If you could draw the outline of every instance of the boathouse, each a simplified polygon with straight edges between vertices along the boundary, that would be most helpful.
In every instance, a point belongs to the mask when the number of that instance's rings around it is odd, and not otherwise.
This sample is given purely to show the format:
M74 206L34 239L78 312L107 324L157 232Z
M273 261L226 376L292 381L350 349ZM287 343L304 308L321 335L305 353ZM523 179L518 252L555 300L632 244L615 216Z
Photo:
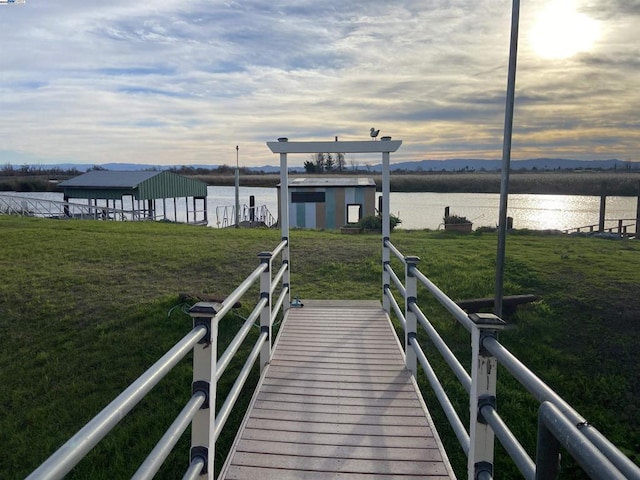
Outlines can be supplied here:
M167 171L118 171L94 170L60 183L59 187L63 190L64 201L68 202L72 199L86 199L89 205L102 209L105 218L119 220L153 220L180 221L188 223L207 224L207 185L200 181L192 179Z
M356 223L361 219L366 216L375 214L375 195L376 187L373 178L347 177L301 177L289 179L289 223L291 228L317 228L336 229L348 224ZM279 218L281 213L280 195L278 195L278 204Z

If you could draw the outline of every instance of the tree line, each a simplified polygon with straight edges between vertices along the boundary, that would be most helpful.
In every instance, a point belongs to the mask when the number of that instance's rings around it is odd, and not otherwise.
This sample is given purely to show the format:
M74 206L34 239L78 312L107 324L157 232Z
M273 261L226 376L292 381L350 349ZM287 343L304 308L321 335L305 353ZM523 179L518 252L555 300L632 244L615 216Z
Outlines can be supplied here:
M346 169L346 164L345 155L342 153L338 153L334 155L330 153L318 153L312 155L310 160L305 161L304 164L305 173L343 173Z

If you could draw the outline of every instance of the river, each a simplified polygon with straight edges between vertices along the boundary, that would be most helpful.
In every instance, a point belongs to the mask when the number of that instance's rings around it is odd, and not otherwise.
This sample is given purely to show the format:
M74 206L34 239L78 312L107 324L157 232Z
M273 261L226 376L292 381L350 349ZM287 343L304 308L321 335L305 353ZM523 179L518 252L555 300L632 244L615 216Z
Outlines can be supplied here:
M469 193L395 192L390 193L390 212L399 216L402 221L398 228L409 229L441 229L445 207L450 207L450 213L465 216L473 222L475 228L482 226L495 227L498 221L499 207L499 194ZM508 201L508 216L513 218L514 228L542 230L561 230L597 224L599 220L600 197L566 195L511 194ZM606 218L615 221L619 219L636 219L636 197L608 197L606 205ZM249 204L249 195L255 195L256 205L265 204L274 215L277 210L277 188L240 187L240 204ZM215 225L215 207L222 205L232 206L235 201L235 187L209 187L209 198L210 224ZM608 222L607 226L614 226Z
M390 198L390 210L403 221L397 228L408 229L441 229L445 207L450 207L450 213L465 216L473 222L475 229L482 226L495 227L498 221L499 203L499 195L481 193L392 192ZM513 227L519 229L550 230L561 230L598 224L599 218L600 197L593 196L523 194L511 194L508 201L508 216L513 217ZM223 227L224 206L231 207L235 204L235 187L209 186L207 201L209 227ZM606 209L607 227L613 227L618 219L636 219L637 197L607 197ZM272 214L277 217L277 188L247 187L240 186L240 205L249 205L249 196L255 196L256 206L265 205ZM49 192L17 193L10 194L27 197L62 201L62 194ZM227 216L232 215L229 208ZM186 219L178 217L179 222ZM177 211L183 212L184 206ZM161 201L157 205L161 210Z

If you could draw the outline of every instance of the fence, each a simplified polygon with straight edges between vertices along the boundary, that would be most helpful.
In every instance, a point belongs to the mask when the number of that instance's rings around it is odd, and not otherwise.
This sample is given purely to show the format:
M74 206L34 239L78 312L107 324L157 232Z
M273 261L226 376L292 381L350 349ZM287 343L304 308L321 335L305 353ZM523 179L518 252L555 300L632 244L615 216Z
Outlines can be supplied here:
M246 204L241 206L241 211L239 217L239 222L251 225L263 225L271 228L277 224L277 220L270 212L266 205L258 206L247 206ZM216 208L216 225L220 228L226 228L231 226L235 226L236 221L235 212L235 206L221 206Z
M601 224L594 224L583 226L563 230L563 233L610 233L617 234L624 237L630 236L634 236L637 238L640 232L640 225L636 219L631 218L629 219L607 219Z
M468 460L467 467L468 479L486 480L493 478L494 450L494 437L498 439L526 480L554 479L558 475L560 447L564 447L592 479L640 479L640 469L567 403L498 342L498 333L504 326L504 321L492 314L467 314L424 275L418 269L418 257L404 256L386 237L383 244L383 303L388 313L394 312L403 327L407 368L416 374L420 364ZM497 363L502 365L540 404L538 421L537 450L534 462L496 411ZM471 376L464 368L417 304L418 288L421 284L471 335ZM418 341L418 323L419 323L469 396L470 415L467 429L457 413ZM404 265L404 283L394 271L391 264L391 254ZM404 306L399 305L390 289L393 285L403 299Z
M27 479L60 479L87 455L150 391L182 359L193 349L193 373L192 396L175 420L133 476L137 480L153 478L188 426L192 425L190 463L183 479L213 478L215 451L215 443L256 361L260 357L261 371L271 358L272 327L281 309L287 309L290 303L289 282L289 242L286 238L272 251L258 254L260 264L221 304L201 302L190 308L190 314L193 319L193 329L172 348L33 472ZM223 354L218 359L217 350L218 323L255 283L259 281L259 301ZM251 352L221 408L216 414L216 385L257 320L260 326L260 334ZM273 276L273 262L279 255L281 259L281 266ZM273 303L274 295L281 284L277 298Z
M131 203L131 209L119 209L106 204L90 203L85 204L79 203L34 198L4 194L0 194L0 214L16 215L33 217L57 219L84 219L122 221L159 221L168 219L168 209L163 208L161 213L156 209L135 208L133 199ZM187 205L186 218L187 223L206 223L207 212L205 207L198 209L194 201L193 209L189 210ZM162 203L166 207L165 202Z

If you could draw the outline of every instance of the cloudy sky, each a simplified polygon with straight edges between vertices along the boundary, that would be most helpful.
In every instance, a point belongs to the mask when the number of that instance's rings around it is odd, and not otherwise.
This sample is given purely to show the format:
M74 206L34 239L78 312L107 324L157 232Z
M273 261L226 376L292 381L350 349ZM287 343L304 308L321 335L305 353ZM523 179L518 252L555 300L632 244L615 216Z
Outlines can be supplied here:
M133 162L153 165L180 164L235 164L237 144L241 165L254 166L279 163L264 143L285 135L292 140L368 140L371 126L405 143L391 161L456 158L501 158L511 5L510 0L313 0L137 0L29 0L23 5L0 6L0 164ZM640 3L636 0L522 0L513 152L513 159L541 157L640 160ZM306 157L290 162L301 165Z

